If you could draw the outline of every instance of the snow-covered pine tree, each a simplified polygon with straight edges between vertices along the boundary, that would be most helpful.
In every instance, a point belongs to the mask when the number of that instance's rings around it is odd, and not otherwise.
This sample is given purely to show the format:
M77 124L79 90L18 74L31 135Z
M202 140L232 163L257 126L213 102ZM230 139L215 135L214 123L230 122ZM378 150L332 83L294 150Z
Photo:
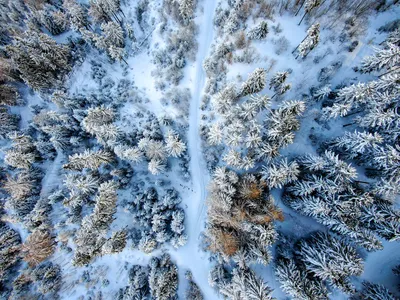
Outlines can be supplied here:
M176 265L172 262L168 254L163 254L160 258L154 257L151 260L149 265L150 269L149 274L149 282L150 290L152 298L162 300L175 299L177 298L178 282L178 269Z
M148 165L148 169L152 175L158 175L164 172L165 172L166 168L164 161L158 158L154 158L152 159L151 159Z
M203 300L204 298L200 289L198 285L194 282L192 273L190 272L192 271L186 271L185 274L185 278L188 280L189 284L188 288L186 290L185 295L185 299L188 300Z
M6 224L0 221L0 246L1 244L0 251L0 281L3 285L7 279L8 281L8 276L11 269L17 262L20 256L20 251L21 241L20 236L18 232L11 228Z
M268 28L268 24L266 21L262 21L253 28L247 32L248 39L257 40L265 39L269 31Z
M0 139L4 139L8 136L7 135L14 131L18 130L18 117L9 113L7 108L5 107L0 107Z
M285 82L289 74L286 70L285 72L278 72L273 75L270 81L269 89L273 88L274 92L277 94L281 95L285 93L289 88L290 90L290 85L285 84Z
M307 14L309 13L315 8L321 5L321 0L305 0L304 5L305 3L304 8L305 12L303 16L298 25L300 25Z
M125 43L124 42L124 36L123 31L120 25L114 22L108 22L106 23L102 23L101 27L105 41L108 46L108 47L113 46L121 48L123 48Z
M328 299L328 291L321 281L311 279L307 275L306 270L303 269L296 264L293 258L279 257L276 264L275 269L275 273L280 283L282 290L291 297L297 300L301 300Z
M132 147L125 145L117 145L114 149L115 154L120 158L124 160L127 160L135 164L141 162L143 159L143 152L137 147Z
M28 30L19 37L15 37L13 44L6 47L7 51L18 70L21 72L21 78L31 87L36 90L46 89L61 86L67 74L71 69L71 63L70 65L71 56L69 47L65 45L59 45L52 39L48 35L31 30Z
M165 147L168 154L174 157L181 157L182 155L186 150L186 145L182 142L177 133L171 130L170 129L167 133L165 143L166 141L166 143Z
M311 51L315 48L319 41L320 23L315 23L317 24L312 25L307 32L307 35L305 39L299 44L298 49L299 53L303 58L306 57L309 53Z
M298 176L300 173L299 166L296 161L288 162L286 158L278 162L275 162L267 166L263 166L262 177L268 183L270 188L282 188L285 184L290 183L296 181Z
M336 238L331 235L319 232L313 234L310 238L301 240L298 254L304 264L306 269L315 276L320 279L328 282L333 286L340 289L347 294L351 294L355 292L355 290L350 281L350 276L354 276L361 275L364 267L362 258L358 254L355 248L341 240Z
M114 157L111 153L104 150L100 150L96 151L87 149L82 153L77 153L73 155L69 156L69 162L62 167L66 169L77 170L81 170L85 168L94 170L99 168L103 164L109 164L114 162Z
M241 88L240 93L241 96L245 96L251 94L257 93L263 90L266 84L266 75L267 71L262 68L258 68L252 72L249 76L247 80L243 83Z
M66 11L68 15L71 28L76 31L80 31L81 28L89 29L89 24L87 12L85 9L86 8L74 0L63 0L63 6Z
M294 138L294 131L298 130L300 125L298 118L305 110L305 103L302 101L284 101L278 109L271 111L267 116L265 121L265 125L266 131L264 135L266 138L265 142L269 142L271 149L278 149L284 147L293 142Z
M365 73L369 73L373 71L379 71L385 69L390 72L393 68L397 69L400 62L400 47L394 44L388 43L387 48L379 49L375 49L376 53L374 55L365 57L361 64L361 72Z
M241 299L268 300L274 299L272 296L272 289L259 277L252 270L248 268L235 268L232 272L232 277L229 282L225 282L219 286L219 292L225 297L230 300Z
M382 285L373 283L367 281L363 281L363 286L361 291L355 295L355 299L364 300L395 300L396 298L387 288Z
M127 235L127 231L125 230L121 230L119 231L113 232L111 236L105 243L102 247L102 254L109 254L118 253L124 250L124 249L126 245Z
M356 131L354 133L346 132L343 136L338 138L333 142L332 146L335 147L344 149L348 153L350 154L349 158L354 158L358 156L358 155L362 155L371 151L377 147L383 142L383 138L377 133L362 132Z
M35 162L39 159L39 155L33 142L31 137L21 133L14 132L9 135L13 142L13 147L5 152L4 162L9 165L16 168L25 169L30 169Z

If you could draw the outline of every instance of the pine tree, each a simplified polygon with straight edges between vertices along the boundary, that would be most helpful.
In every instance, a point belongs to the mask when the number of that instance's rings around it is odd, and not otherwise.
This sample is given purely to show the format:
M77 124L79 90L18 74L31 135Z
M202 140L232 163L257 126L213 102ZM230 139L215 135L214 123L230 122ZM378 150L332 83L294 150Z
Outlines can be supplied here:
M158 175L164 172L165 172L166 167L163 161L157 158L152 158L154 159L151 159L148 165L148 169L152 175Z
M165 254L159 258L153 257L150 262L149 281L150 290L152 298L162 300L175 299L177 298L178 282L178 270L175 264L171 262L169 255Z
M298 266L292 258L286 258L282 257L278 259L275 269L275 273L279 281L284 292L295 299L301 300L328 299L328 292L325 286L319 281L310 279L307 275L305 271Z
M67 12L69 17L70 24L72 29L76 31L80 31L83 28L88 29L90 25L89 24L87 12L83 6L78 3L74 0L64 0L63 2L63 6Z
M358 294L356 299L375 300L395 300L396 298L391 292L382 285L378 284L376 284L366 281L363 282L363 287L362 291Z
M261 21L258 25L251 29L247 34L248 38L254 40L258 40L265 39L269 31L267 22L263 21Z
M181 157L184 152L185 150L186 152L186 146L180 139L178 135L178 134L173 131L168 131L166 138L166 146L165 146L167 153L174 157Z
M395 67L399 65L400 61L400 47L390 43L387 44L387 49L376 49L375 55L366 57L363 59L361 67L361 72L365 73L369 73L373 71L379 71L383 69L390 70Z
M251 94L257 93L263 90L266 84L266 70L262 68L258 68L250 74L248 78L242 85L240 93L241 96L245 96Z
M70 60L71 59L70 50L68 46L58 44L52 39L48 35L31 30L27 30L21 37L15 37L12 45L7 46L7 50L10 55L12 60L21 74L22 79L31 87L36 90L46 89L61 86L66 76L71 69Z
M126 246L127 234L126 230L121 230L119 231L113 232L111 237L106 241L102 248L102 254L110 254L122 252Z
M69 163L64 165L63 168L67 169L76 170L81 170L87 168L94 170L99 168L103 164L109 164L113 162L114 158L111 153L104 150L92 151L94 150L86 150L82 153L77 153L73 155L69 156Z
M314 8L318 7L321 3L321 0L305 0L305 13L300 21L298 25L300 25L306 15L311 12Z
M346 132L344 136L338 138L334 141L333 146L340 148L342 148L349 153L350 153L352 158L356 157L358 154L362 154L370 150L374 149L383 142L383 138L377 133L372 134L367 132L359 132L357 131L353 133Z
M186 21L190 20L193 17L195 5L195 0L175 0L179 5L179 12L183 19Z
M309 54L309 52L313 50L318 43L319 41L320 23L315 23L317 24L312 25L308 31L307 30L307 35L305 39L300 43L298 47L299 55L300 55L304 58L305 57Z
M267 167L264 165L262 173L262 178L268 182L270 188L282 188L285 184L296 181L298 176L300 173L299 166L295 160L289 163L286 158L277 163L273 163Z
M3 285L7 279L12 267L16 264L19 259L20 247L21 241L20 236L17 231L11 228L3 222L0 222L0 246L1 244L0 251L0 281Z
M353 288L348 277L360 275L363 271L363 260L357 253L356 249L342 241L330 235L318 232L311 236L309 240L302 240L300 244L300 249L298 253L307 270L319 279L328 281L332 285L340 289L346 293L355 293Z
M3 107L0 107L0 139L4 139L6 138L8 134L12 133L14 131L18 130L18 117L15 115L9 114L7 108Z
M114 149L115 154L120 158L135 163L140 163L143 159L143 152L137 147L130 147L126 145L117 145Z
M287 78L289 73L287 72L277 72L271 79L269 88L271 89L273 87L274 92L277 94L281 95L285 93L291 87L289 83L289 85L285 84L285 82Z
M30 136L24 135L17 132L10 133L10 137L13 141L13 147L5 152L4 162L9 165L16 168L25 169L30 169L34 163L38 160L39 156L35 146Z
M185 293L185 299L188 300L202 300L204 299L200 289L198 285L193 281L193 276L191 272L190 271L186 271L185 274L186 279L189 281L189 285Z
M122 48L124 47L124 35L121 26L114 22L106 22L108 23L104 23L100 26L103 32L104 38L109 48L111 46Z
M217 122L211 125L208 135L207 140L210 145L216 145L222 143L223 133L221 126L221 124Z

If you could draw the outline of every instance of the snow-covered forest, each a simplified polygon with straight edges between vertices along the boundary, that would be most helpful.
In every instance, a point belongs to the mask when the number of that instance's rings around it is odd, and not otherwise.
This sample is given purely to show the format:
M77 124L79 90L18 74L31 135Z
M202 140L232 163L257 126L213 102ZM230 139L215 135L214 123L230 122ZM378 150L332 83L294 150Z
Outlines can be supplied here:
M317 300L322 299L391 300L400 298L400 0L0 0L0 299L44 299L115 300L146 299Z

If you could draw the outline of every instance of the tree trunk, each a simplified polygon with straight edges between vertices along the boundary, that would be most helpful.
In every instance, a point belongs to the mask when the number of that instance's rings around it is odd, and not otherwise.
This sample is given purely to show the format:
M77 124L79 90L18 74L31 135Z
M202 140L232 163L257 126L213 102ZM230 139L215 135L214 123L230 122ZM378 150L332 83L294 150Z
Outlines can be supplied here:
M397 67L384 73L378 76L380 78L383 76L388 74L392 72L400 69L400 67Z
M308 13L307 11L303 16L298 25L300 25L305 17Z
M356 122L352 122L354 123L350 123L343 125L343 128L346 127L356 124Z
M304 0L302 4L300 6L298 10L295 15L296 16L297 16L303 6L305 2L305 0Z

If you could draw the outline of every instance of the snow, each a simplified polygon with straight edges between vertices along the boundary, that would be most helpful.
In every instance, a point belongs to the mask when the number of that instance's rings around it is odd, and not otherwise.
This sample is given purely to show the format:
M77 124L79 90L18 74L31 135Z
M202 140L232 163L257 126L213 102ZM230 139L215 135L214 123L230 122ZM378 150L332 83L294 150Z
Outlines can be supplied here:
M185 223L188 240L186 245L176 250L169 246L155 251L150 255L131 249L129 245L119 254L99 257L87 268L78 268L71 265L72 253L66 255L64 251L56 254L51 259L62 266L65 282L61 291L61 299L76 299L95 291L101 290L105 299L112 299L117 291L128 284L128 270L133 264L146 265L152 257L167 251L179 268L179 298L183 300L187 282L183 274L190 269L206 300L221 298L208 283L208 274L212 264L209 254L201 249L201 237L205 227L207 186L210 179L202 153L202 141L198 130L204 122L200 120L202 112L200 108L207 78L202 63L207 57L212 44L221 42L214 34L213 19L218 0L202 0L199 4L195 21L199 28L197 39L199 45L195 62L187 64L184 71L185 76L179 87L189 87L192 95L188 119L187 145L190 158L191 183L185 182L173 172L177 161L172 161L172 170L167 175L158 177L170 180L181 196L186 215ZM324 133L323 138L331 138L341 136L345 130L342 126L347 121L343 119L331 121L326 128L315 121L320 111L320 105L303 96L311 86L318 87L325 85L317 80L320 69L340 60L343 65L330 81L332 87L344 83L348 84L356 80L363 81L373 77L373 75L355 73L352 68L359 64L363 57L373 52L372 44L378 43L383 39L382 34L377 35L377 29L388 21L397 18L399 12L398 8L381 13L373 19L364 36L359 40L359 44L352 53L336 51L341 49L339 42L330 40L331 30L321 30L321 42L306 59L298 59L290 53L305 38L308 27L305 22L298 26L298 19L288 15L277 16L275 20L268 22L270 26L280 24L282 28L282 33L275 35L270 31L266 40L256 41L252 44L261 55L260 59L252 64L234 63L228 67L227 82L237 81L238 76L244 80L257 67L269 68L268 81L275 72L291 69L287 82L292 83L292 89L285 94L285 99L306 100L308 109L301 120L301 125L293 144L282 150L281 154L290 157L315 153L316 149L309 137L310 132L318 134ZM91 60L102 63L107 69L107 76L116 82L123 77L132 81L131 93L146 100L142 104L127 102L121 110L121 115L132 119L135 112L149 110L157 116L166 114L176 119L182 117L177 109L171 105L165 107L161 102L164 93L154 87L153 66L151 51L163 43L158 32L158 24L152 24L152 28L146 33L135 27L140 33L137 38L142 47L139 52L127 59L128 67L121 63L111 63L106 56L93 49L88 49L89 55L80 66L75 67L67 83L70 94L91 91L101 92L91 76ZM365 254L365 270L361 278L353 280L359 284L363 279L384 285L394 292L398 279L390 270L400 263L400 254L398 241L390 243L383 240L384 250ZM328 230L312 219L301 215L285 205L281 200L282 189L273 189L272 194L284 214L285 221L277 224L277 230L297 237L301 237L315 230ZM43 165L46 173L42 181L41 197L49 196L60 184L62 180L59 175L66 157L59 152L54 160ZM287 299L274 276L273 263L266 267L254 266L255 271L264 278L269 286L274 289L273 296L279 299ZM131 217L119 206L115 221L110 228L110 232L131 225ZM20 129L27 129L33 116L29 106L12 107L11 112L21 114ZM21 88L22 97L31 105L46 103L41 95ZM90 270L100 278L94 285L76 284L84 270ZM281 37L286 37L289 42L289 47L284 54L276 54L273 41ZM56 203L57 213L52 215L53 219L57 218L64 219L65 210L60 203ZM131 197L129 191L119 192L118 204ZM331 299L346 299L345 295L336 290L332 293ZM71 34L67 33L57 37L57 42L65 42ZM28 234L22 227L15 225L24 240ZM103 288L100 282L107 278L111 284ZM365 179L362 168L357 167L361 181ZM145 183L150 187L157 178L152 177ZM143 168L134 166L135 173L143 172ZM126 16L133 15L133 9L130 5ZM158 6L155 0L151 5L154 12ZM282 100L274 100L273 107L277 107ZM48 109L55 109L55 104L47 103ZM272 91L267 88L262 93L272 95ZM74 244L70 238L68 245L74 250ZM248 29L255 25L249 20ZM128 75L123 75L126 68Z
M202 92L204 88L206 76L202 64L208 53L213 37L213 19L216 1L214 0L205 0L203 3L205 10L200 20L196 20L198 24L201 24L198 40L199 47L194 72L194 82L195 86L192 95L192 101L190 107L188 141L188 149L191 157L190 164L190 169L192 178L193 194L186 198L186 202L188 206L186 210L186 223L187 233L189 237L186 245L171 255L180 267L180 278L183 279L183 269L190 269L193 274L194 281L198 284L201 289L205 299L215 299L216 295L214 290L208 285L208 274L209 270L208 255L199 249L201 232L204 230L205 212L206 188L209 179L201 153L201 141L199 133L199 116Z

